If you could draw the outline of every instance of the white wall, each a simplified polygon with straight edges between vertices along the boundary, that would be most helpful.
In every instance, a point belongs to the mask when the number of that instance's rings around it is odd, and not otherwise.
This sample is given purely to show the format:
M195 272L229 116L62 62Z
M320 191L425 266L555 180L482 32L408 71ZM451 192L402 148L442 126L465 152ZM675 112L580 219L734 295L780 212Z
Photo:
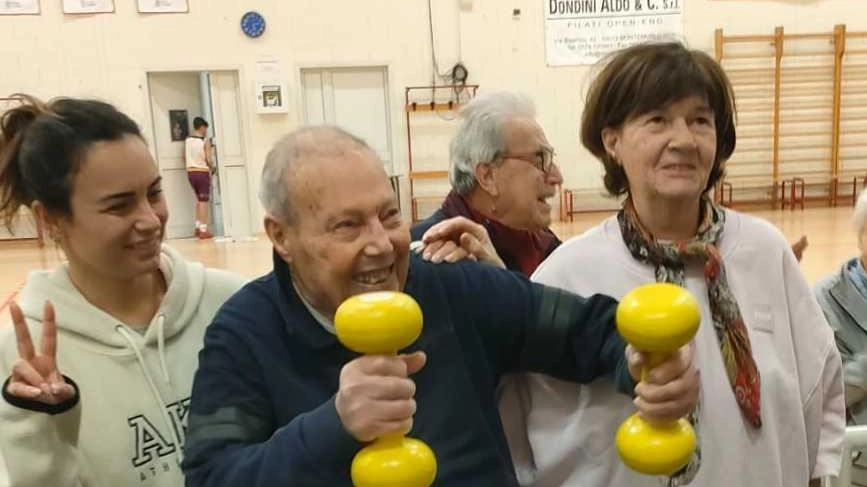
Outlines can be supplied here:
M300 67L388 65L393 147L397 171L406 164L406 136L402 106L404 86L430 83L431 72L426 0L331 0L277 0L253 2L230 0L190 0L190 14L138 15L133 0L115 0L117 13L97 16L63 16L60 1L42 0L42 16L0 17L0 60L3 66L0 94L23 91L45 96L64 95L100 97L116 103L147 128L150 124L146 92L146 70L240 69L249 150L251 195L255 195L258 175L267 150L278 137L293 128L301 118ZM599 165L577 145L577 128L589 67L548 68L545 63L543 19L545 0L433 0L436 41L440 68L445 70L461 57L470 72L470 82L480 83L483 90L510 89L525 91L536 98L543 123L560 156L568 187L600 187ZM779 24L789 32L828 31L837 23L846 23L849 30L867 30L867 4L860 0L796 0L782 1L684 0L684 32L690 46L712 50L714 28L721 27L728 33L769 33ZM293 105L288 115L257 115L252 113L256 60L266 55L279 58ZM249 40L238 28L241 15L253 7L266 17L267 31L261 39ZM419 155L446 162L447 147L427 147L434 155ZM523 10L518 21L512 18L512 8Z

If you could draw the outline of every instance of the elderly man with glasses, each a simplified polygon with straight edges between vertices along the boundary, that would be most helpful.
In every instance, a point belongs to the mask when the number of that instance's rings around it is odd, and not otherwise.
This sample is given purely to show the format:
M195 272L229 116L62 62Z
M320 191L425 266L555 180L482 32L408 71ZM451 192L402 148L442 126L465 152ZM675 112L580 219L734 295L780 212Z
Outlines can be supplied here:
M551 221L551 201L562 178L559 168L554 162L554 152L537 120L533 102L527 96L506 92L496 92L476 97L461 110L462 123L450 146L450 181L452 189L441 207L429 218L412 227L412 238L419 241L428 229L443 220L461 216L480 224L486 228L500 257L507 268L530 276L536 268L561 242L548 227ZM458 260L466 255L447 240L441 240L420 249L424 257L435 262Z

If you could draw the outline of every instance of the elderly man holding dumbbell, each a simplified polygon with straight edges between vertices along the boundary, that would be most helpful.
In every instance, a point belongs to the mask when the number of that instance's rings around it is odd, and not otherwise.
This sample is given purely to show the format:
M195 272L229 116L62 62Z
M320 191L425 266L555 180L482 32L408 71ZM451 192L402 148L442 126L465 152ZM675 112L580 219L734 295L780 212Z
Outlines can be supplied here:
M301 485L350 486L350 463L365 444L378 437L408 432L431 447L438 463L434 484L441 486L517 486L517 482L498 411L495 392L502 374L532 370L583 384L605 376L624 394L633 395L640 414L650 421L669 421L689 412L697 400L698 382L690 348L680 348L639 382L640 354L628 352L613 323L617 301L601 295L586 298L532 283L517 274L468 260L455 264L431 264L409 254L410 237L380 162L366 143L337 128L303 128L281 139L269 154L263 172L261 198L266 210L265 227L274 248L274 271L246 286L223 306L206 333L189 412L184 465L188 487ZM347 298L377 291L403 291L418 303L425 323L419 339L396 355L361 355L345 348L335 337L335 311ZM457 228L456 251L484 257L495 252L482 227L473 224Z

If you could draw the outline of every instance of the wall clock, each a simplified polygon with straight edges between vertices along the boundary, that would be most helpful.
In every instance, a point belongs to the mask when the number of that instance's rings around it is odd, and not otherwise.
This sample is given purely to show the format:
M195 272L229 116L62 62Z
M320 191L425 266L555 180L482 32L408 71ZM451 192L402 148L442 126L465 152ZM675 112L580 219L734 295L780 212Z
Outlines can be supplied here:
M255 11L251 11L244 14L241 19L241 27L244 34L251 38L258 38L264 33L266 26L264 17L259 13Z

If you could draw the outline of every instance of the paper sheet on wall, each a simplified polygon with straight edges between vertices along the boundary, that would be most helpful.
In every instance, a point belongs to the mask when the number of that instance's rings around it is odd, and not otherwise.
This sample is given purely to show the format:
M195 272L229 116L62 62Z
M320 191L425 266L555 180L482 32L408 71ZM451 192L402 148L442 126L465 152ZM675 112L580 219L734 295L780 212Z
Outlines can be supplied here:
M34 14L40 13L39 0L0 0L0 15Z
M187 0L138 0L138 11L144 13L164 13L187 12L189 9Z
M63 13L106 13L114 11L114 5L113 0L63 0Z
M281 79L282 75L282 71L279 58L272 56L263 56L256 60L256 67L257 77L262 80L268 79L270 80L277 79Z
M682 12L684 0L543 0L545 11L546 58L548 66L585 65L594 64L610 52L642 42L683 39Z

